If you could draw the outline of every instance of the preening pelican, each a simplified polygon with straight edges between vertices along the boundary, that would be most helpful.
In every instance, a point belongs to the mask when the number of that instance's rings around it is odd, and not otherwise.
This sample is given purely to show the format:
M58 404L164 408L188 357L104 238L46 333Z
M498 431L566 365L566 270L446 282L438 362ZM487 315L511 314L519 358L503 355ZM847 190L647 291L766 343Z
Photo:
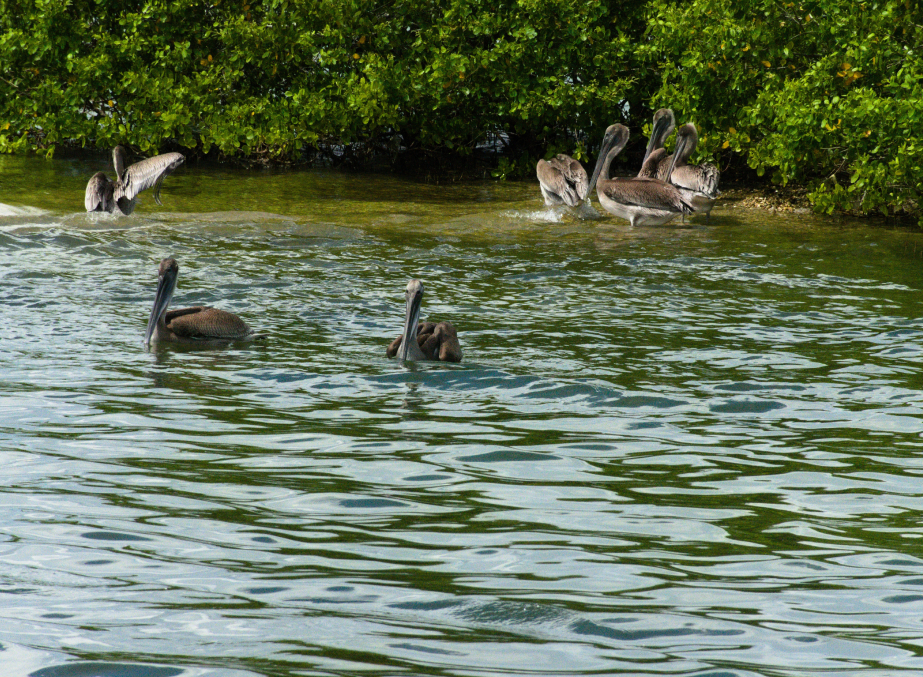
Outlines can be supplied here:
M672 183L680 189L684 199L692 205L695 211L705 213L708 218L719 193L718 187L720 173L716 166L710 163L695 165L687 164L688 158L694 153L698 140L697 130L692 123L687 123L677 130L676 148L673 155L668 155L666 150L661 147L650 152L646 157L638 176L658 179ZM672 162L672 172L667 174ZM653 131L651 140L653 144L654 138Z
M632 226L641 225L661 225L681 214L691 213L693 209L682 197L677 187L657 179L645 178L608 178L610 163L624 149L629 137L628 129L619 123L607 128L600 151L600 157L606 156L601 165L598 161L590 182L590 190L595 186L601 205L609 212L629 221Z
M137 194L153 186L155 203L162 204L159 195L163 179L174 171L184 160L184 155L175 152L163 154L142 160L125 168L125 149L121 146L116 146L113 151L113 161L116 174L115 182L109 180L103 172L98 172L92 176L87 186L85 196L85 207L88 212L97 211L112 212L117 209L125 215L131 214L135 207Z
M536 170L542 194L548 206L564 204L574 208L586 200L588 184L586 171L578 161L564 154L559 154L548 161L542 160L538 161Z
M406 311L403 334L395 339L389 346L386 352L388 357L397 357L402 361L442 361L461 362L462 352L454 326L449 322L434 323L430 322L423 323L419 322L423 292L423 286L420 280L411 279L406 288Z
M171 342L194 343L250 340L259 338L247 324L236 315L222 310L199 306L166 311L176 287L178 272L178 265L174 258L166 258L161 261L159 268L159 281L144 340L145 347L152 342Z

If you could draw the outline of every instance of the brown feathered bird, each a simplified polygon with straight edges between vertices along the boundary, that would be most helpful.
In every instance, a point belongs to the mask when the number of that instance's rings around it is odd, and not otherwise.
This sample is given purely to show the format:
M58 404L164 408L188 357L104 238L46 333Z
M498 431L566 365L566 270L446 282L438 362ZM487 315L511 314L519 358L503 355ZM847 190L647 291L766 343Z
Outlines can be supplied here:
M441 361L460 362L462 358L462 351L455 328L450 322L430 322L420 323L419 319L424 288L421 280L413 279L407 284L406 295L406 310L403 334L395 339L389 346L386 352L388 357L397 357L402 361Z
M85 194L85 207L88 212L99 211L112 213L117 210L126 215L131 214L135 208L137 195L141 192L153 186L155 203L161 204L159 193L164 178L173 172L184 160L184 155L175 152L163 154L142 160L125 168L125 149L121 146L116 146L113 151L113 161L117 179L111 182L102 171L93 175L88 183Z
M264 337L257 334L237 315L215 308L200 306L171 310L167 310L176 286L178 274L178 265L174 258L166 258L161 261L159 268L159 281L143 344L148 345L152 342L169 342L192 343L251 340Z

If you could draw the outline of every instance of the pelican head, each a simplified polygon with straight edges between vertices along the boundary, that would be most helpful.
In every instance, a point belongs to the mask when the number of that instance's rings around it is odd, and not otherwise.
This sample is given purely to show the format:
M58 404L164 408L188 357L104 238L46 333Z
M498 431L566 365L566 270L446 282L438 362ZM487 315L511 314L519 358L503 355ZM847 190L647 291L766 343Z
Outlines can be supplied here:
M695 126L691 123L687 123L677 130L676 146L672 155L672 159L667 177L672 177L672 173L678 162L684 163L694 151L697 145L698 137Z
M604 166L606 157L608 156L611 148L618 148L620 152L628 141L629 135L628 129L623 125L619 124L615 124L608 127L605 133L595 167L590 181L588 186L587 193L592 194ZM616 152L613 157L618 154Z
M401 361L414 360L422 360L426 359L417 342L418 326L424 289L421 281L413 278L408 284L406 290L406 311L403 338L397 356Z
M686 123L677 130L677 149L674 153L685 162L697 148L698 138L697 129L693 123ZM679 153L679 147L682 142L683 148L683 153Z
M666 140L672 132L675 127L675 119L673 111L667 108L663 108L658 110L654 115L652 129L649 141L642 164L655 149L663 147Z
M149 345L160 321L170 303L176 287L178 272L178 265L174 258L165 258L160 263L158 276L159 280L154 302L144 339L144 346Z

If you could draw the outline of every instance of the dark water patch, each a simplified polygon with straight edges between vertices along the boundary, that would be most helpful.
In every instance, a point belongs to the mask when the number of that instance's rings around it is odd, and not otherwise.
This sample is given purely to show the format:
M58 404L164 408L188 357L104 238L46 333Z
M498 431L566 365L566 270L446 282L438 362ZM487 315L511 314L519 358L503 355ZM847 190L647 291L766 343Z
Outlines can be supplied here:
M429 647L421 645L406 643L400 643L391 645L393 648L400 649L405 649L418 652L433 654L441 656L455 656L463 657L467 656L464 652L447 650L433 647Z
M131 542L150 541L151 539L140 535L117 532L98 531L96 532L86 532L80 535L84 538L92 540L123 542Z
M743 414L761 414L776 410L785 408L784 404L777 402L771 402L755 400L732 400L722 404L713 404L709 406L710 411L718 413Z
M509 450L505 450L465 456L461 456L457 459L462 462L473 463L493 463L524 462L545 461L558 460L560 457L550 454L546 454L533 452Z
M362 499L344 499L338 503L343 507L348 508L367 509L390 508L395 507L404 508L409 507L405 503L389 499L377 498L364 498Z
M923 601L923 595L894 595L882 599L883 602L893 604L905 604Z
M458 600L440 600L436 601L419 601L394 603L389 605L391 608L418 611L440 611L446 609L451 609L463 606L465 602Z
M177 668L160 667L137 664L101 662L75 662L62 665L43 668L30 673L29 677L175 677L183 674L185 670Z
M744 635L742 630L718 630L695 627L670 627L650 628L635 630L625 630L590 621L583 620L574 622L570 627L573 632L579 635L597 636L619 641L640 642L640 641L694 636L701 637L726 637Z

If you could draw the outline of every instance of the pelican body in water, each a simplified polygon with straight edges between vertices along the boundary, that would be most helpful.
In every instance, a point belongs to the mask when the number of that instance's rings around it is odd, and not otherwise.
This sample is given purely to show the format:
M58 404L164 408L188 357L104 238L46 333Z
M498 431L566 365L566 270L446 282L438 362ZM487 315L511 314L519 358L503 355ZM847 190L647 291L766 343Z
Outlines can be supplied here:
M695 211L705 213L708 219L719 193L718 186L720 178L720 173L716 166L710 163L695 165L687 163L689 157L694 153L698 140L697 130L691 122L686 124L677 129L677 144L674 154L669 155L663 145L673 126L664 134L662 128L658 135L657 118L655 114L655 122L647 152L638 177L645 178L655 178L672 183L679 188L685 200L691 204ZM674 168L668 173L671 164Z
M539 160L536 170L545 204L549 206L561 204L566 204L571 207L575 207L584 202L588 192L588 185L587 174L580 162L564 154L559 154L549 160Z
M461 362L462 352L455 328L450 322L435 323L431 322L419 323L424 288L420 280L413 279L407 284L406 295L406 311L403 334L395 339L389 346L386 352L388 357L397 357L402 361L440 361Z
M155 203L161 204L159 193L164 178L173 172L184 160L184 155L175 152L163 154L142 160L127 167L125 149L121 146L116 146L113 151L113 161L117 180L111 182L103 172L98 172L91 177L85 192L85 207L88 212L99 211L112 213L115 209L126 215L131 214L135 208L137 195L144 190L153 187Z
M144 340L145 347L152 342L166 342L195 343L251 340L261 338L242 320L236 315L225 311L209 307L198 306L167 311L176 286L178 274L178 265L174 258L166 258L161 261L159 268L159 281Z
M598 161L590 182L590 188L596 187L598 197L602 206L611 213L629 221L632 226L641 225L662 225L679 215L691 213L694 209L681 195L679 190L671 184L654 178L608 178L610 163L624 149L629 137L628 129L619 123L607 128L600 151L602 162Z

